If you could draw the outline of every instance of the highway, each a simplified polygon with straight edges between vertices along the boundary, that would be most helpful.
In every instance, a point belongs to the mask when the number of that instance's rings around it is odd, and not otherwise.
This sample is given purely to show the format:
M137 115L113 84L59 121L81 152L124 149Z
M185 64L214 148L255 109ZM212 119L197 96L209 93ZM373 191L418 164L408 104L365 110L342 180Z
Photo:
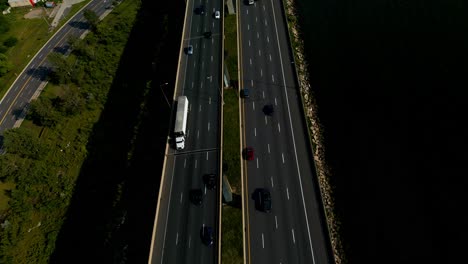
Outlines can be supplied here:
M220 20L213 17L214 10L221 10L222 1L188 0L185 19L174 99L183 94L188 97L189 109L187 128L187 135L184 150L176 151L173 145L168 144L161 183L158 205L153 233L149 263L180 263L201 264L218 262L218 247L217 243L219 236L218 226L219 204L220 122L222 77L221 73L222 57L222 14ZM211 226L214 231L214 244L210 246L203 244L200 235L200 229L204 226ZM207 190L203 181L203 174L216 173L218 185L215 190ZM203 203L195 206L189 199L190 189L202 188L203 194ZM186 49L189 45L193 45L193 55L188 55ZM205 8L205 13L200 15L198 7L203 4ZM207 38L204 33L211 31L211 37ZM175 118L175 107L173 107L173 115L172 122Z
M250 88L250 97L243 100L242 108L243 136L243 147L250 146L255 150L254 160L244 162L244 189L246 193L244 203L246 227L246 254L247 264L268 263L301 263L318 264L333 263L330 256L326 229L321 208L318 187L314 185L316 181L312 155L309 146L305 120L302 116L299 90L294 78L293 59L288 48L287 27L284 22L281 0L257 0L254 5L247 5L243 2L238 3L239 17L240 46L241 88ZM257 188L266 188L271 192L272 207L271 212L267 213L256 210L252 195ZM274 111L273 116L267 116L262 110L266 104L272 104Z
M86 20L83 16L83 12L78 12L70 21L57 31L36 55L32 58L30 62L19 75L0 102L0 135L6 130L20 125L22 116L24 115L24 111L35 94L38 95L47 82L46 77L50 70L51 65L47 59L47 55L52 52L59 52L66 55L69 51L69 46L67 42L69 36L80 36L88 29ZM85 8L94 11L99 17L106 12L112 11L106 8L110 4L101 0L95 0L89 2Z

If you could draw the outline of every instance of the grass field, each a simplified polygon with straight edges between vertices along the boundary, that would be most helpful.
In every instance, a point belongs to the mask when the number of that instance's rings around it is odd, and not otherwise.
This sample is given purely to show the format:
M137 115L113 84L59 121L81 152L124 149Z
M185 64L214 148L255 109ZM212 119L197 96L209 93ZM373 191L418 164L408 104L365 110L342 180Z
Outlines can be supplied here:
M31 8L13 8L11 13L6 17L10 22L10 31L0 36L0 42L2 42L9 37L15 37L19 40L16 45L8 50L5 54L13 66L9 73L8 73L0 79L0 97L3 97L4 94L14 81L19 73L21 72L34 55L53 34L48 32L48 24L43 18L27 19L22 17L29 12Z
M222 264L238 264L243 263L243 248L242 217L242 213L241 209L228 206L225 205L223 208L222 231L223 231L222 242Z
M237 91L232 89L228 89L224 91L224 118L223 131L224 135L223 150L223 165L229 167L224 172L229 181L234 193L240 196L241 192L240 155L239 146L240 142L239 133L239 112ZM223 205L222 222L222 263L243 263L242 208L228 205Z
M227 176L233 192L238 198L242 195L240 160L239 110L237 89L226 89L224 92L224 103L223 144L223 173ZM243 241L242 218L242 206L233 206L225 204L222 209L222 263L235 264L243 263ZM224 25L225 40L224 44L225 52L225 64L227 65L231 81L238 81L237 34L237 26L236 15L226 15Z
M227 15L224 21L224 25L225 43L224 41L225 52L227 52L227 57L225 54L225 61L228 68L229 73L231 80L238 80L237 67L238 62L237 55L237 34L236 19L236 15Z
M49 32L49 25L53 19L46 16L40 18L26 19L25 20L24 15L31 11L31 7L13 8L11 9L11 13L5 16L9 21L11 26L10 31L5 34L0 35L0 43L10 37L15 37L19 40L16 45L8 50L5 54L13 66L9 73L8 73L0 79L0 98L2 98L8 89L13 83L18 75L40 49L66 21L88 2L90 1L87 0L80 3L73 5L68 13L60 22L54 31Z
M65 116L55 127L49 128L37 126L27 119L22 124L20 129L30 131L33 136L37 135L42 143L48 146L44 160L21 159L35 166L25 169L27 175L32 177L16 177L16 194L12 198L15 206L11 206L6 216L10 224L10 228L1 230L2 244L0 251L1 263L5 260L15 260L7 263L47 263L55 248L58 234L63 228L71 199L75 194L75 188L78 176L83 174L83 165L90 152L89 142L93 136L93 128L99 125L104 126L103 122L99 122L105 107L97 101L90 100L84 109L78 115ZM119 31L99 33L95 38L102 37L112 37L114 41L110 48L95 41L89 43L89 48L95 49L97 54L102 55L93 58L97 67L90 72L106 76L91 85L86 83L79 88L85 91L89 91L96 95L100 92L106 95L110 88L110 84L119 67L120 56L124 51L140 6L137 1L125 1L114 10L102 23L102 27L107 27L113 23L119 22L121 26ZM49 83L44 90L40 98L54 98L65 90L72 88L75 84L71 83L67 85L57 86ZM15 186L0 183L0 212L8 207L8 200L5 196L3 190L10 189ZM34 54L32 46L27 49L19 43L10 52L24 48L23 52ZM11 160L22 158L8 152L4 155L11 155ZM28 27L23 33L30 36L34 35ZM37 173L31 173L32 168L37 168ZM117 146L113 145L112 151L116 152ZM93 147L100 141L95 139ZM2 83L1 90L6 92ZM42 45L35 42L38 47Z

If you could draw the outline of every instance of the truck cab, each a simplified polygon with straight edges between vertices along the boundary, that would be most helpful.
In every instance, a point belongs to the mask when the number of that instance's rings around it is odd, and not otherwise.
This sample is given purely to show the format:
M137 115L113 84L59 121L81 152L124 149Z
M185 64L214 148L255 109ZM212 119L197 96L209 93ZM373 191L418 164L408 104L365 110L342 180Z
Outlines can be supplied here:
M174 133L176 149L179 150L183 150L185 147L185 143L186 129L188 113L189 104L188 100L186 96L179 96L177 102L177 108L175 124L174 129Z
M180 137L176 137L175 142L176 140L176 149L179 150L183 150L185 147L185 140L183 136L178 136Z

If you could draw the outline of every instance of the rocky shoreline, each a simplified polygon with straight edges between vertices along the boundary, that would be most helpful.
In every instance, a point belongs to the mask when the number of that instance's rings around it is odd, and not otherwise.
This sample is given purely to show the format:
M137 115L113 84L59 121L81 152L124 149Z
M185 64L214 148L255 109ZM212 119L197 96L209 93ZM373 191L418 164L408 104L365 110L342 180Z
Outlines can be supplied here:
M324 206L326 217L334 259L334 263L339 264L347 263L345 256L340 229L340 222L335 212L334 206L333 189L330 180L331 173L325 161L325 150L321 124L318 117L317 108L317 104L313 95L313 91L309 80L308 65L304 55L304 44L301 35L301 30L298 24L290 18L295 18L299 15L296 11L294 0L284 0L285 7L288 20L289 32L293 46L295 64L298 76L300 91L305 109L305 113L308 120L309 131L311 136L312 146L314 154L314 160L319 182L323 204Z

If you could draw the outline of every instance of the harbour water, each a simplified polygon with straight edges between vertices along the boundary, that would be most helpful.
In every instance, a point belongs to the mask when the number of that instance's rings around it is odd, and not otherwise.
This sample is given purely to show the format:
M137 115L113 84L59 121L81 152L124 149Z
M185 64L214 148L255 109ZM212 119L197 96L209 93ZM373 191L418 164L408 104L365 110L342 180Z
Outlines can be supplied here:
M311 82L318 104L319 117L324 127L327 159L332 171L332 180L336 187L336 201L341 220L346 253L350 263L454 263L458 255L456 251L463 239L465 217L455 217L460 210L456 201L460 201L466 182L461 176L468 159L463 147L467 142L466 118L467 106L468 48L466 4L461 1L433 1L370 0L354 1L297 0ZM440 234L444 238L436 239Z

